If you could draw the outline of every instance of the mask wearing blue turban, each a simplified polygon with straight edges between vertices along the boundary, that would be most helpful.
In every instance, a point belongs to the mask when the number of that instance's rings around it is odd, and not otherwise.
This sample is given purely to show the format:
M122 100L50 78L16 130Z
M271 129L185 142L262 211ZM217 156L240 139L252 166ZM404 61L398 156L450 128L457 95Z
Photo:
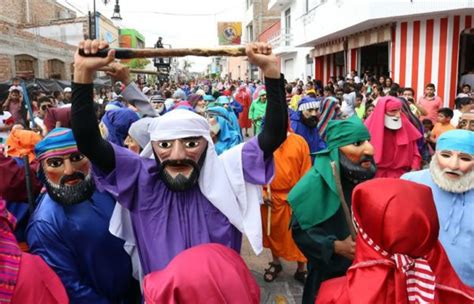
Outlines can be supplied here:
M240 129L236 130L232 122L230 115L236 115L222 107L217 106L208 108L208 115L213 115L216 119L220 127L220 131L218 136L218 140L215 144L215 148L218 155L242 142L242 138L240 133Z
M139 116L135 112L127 108L119 109L107 111L104 115L102 119L102 123L106 126L108 132L107 136L107 140L117 145L122 147L124 146L124 142L128 134L128 131L131 125L139 119Z

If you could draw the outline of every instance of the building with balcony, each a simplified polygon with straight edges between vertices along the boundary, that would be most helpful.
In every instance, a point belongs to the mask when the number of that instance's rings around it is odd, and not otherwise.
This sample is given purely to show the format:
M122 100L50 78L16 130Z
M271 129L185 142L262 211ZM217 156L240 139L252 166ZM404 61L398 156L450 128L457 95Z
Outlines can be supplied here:
M296 27L298 18L301 14L303 2L295 0L271 0L268 4L268 10L280 14L280 20L278 24L278 29L274 30L267 41L272 45L274 53L280 57L281 70L287 80L292 82L296 79L306 79L307 76L313 77L314 74L313 59L310 55L311 47L296 47L295 43L297 39L301 39L301 30Z
M445 105L453 106L462 73L474 69L474 57L472 53L474 46L473 24L474 8L473 2L468 0L448 1L408 0L389 1L369 0L350 1L346 0L297 0L297 16L295 29L299 34L292 37L296 47L312 47L311 55L315 63L315 77L326 83L331 76L343 76L355 69L359 74L369 70L372 74L389 76L403 87L412 87L418 96L422 96L426 83L434 83L437 89L437 93L443 100Z
M242 22L243 30L243 34L242 39L243 43L258 41L260 36L263 32L274 24L279 21L280 17L279 12L269 10L268 7L269 0L244 0L246 1L244 17ZM253 80L261 77L256 66L250 65L246 60L246 63L239 64L241 71L239 76L242 80L244 77ZM244 75L241 74L244 67L248 68Z

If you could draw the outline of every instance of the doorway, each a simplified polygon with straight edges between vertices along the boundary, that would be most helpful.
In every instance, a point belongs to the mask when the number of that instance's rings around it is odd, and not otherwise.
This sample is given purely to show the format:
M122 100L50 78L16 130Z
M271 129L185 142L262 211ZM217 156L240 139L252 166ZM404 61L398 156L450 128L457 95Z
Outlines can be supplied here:
M372 75L378 75L376 76L385 75L389 75L389 49L388 42L381 43L367 46L361 48L360 53L360 69L359 73L362 74L366 71L370 71Z
M473 90L472 84L474 77L474 57L472 51L474 48L474 28L470 28L463 31L460 37L459 59L458 74L458 89L463 83L461 82L467 83L471 85L471 90Z

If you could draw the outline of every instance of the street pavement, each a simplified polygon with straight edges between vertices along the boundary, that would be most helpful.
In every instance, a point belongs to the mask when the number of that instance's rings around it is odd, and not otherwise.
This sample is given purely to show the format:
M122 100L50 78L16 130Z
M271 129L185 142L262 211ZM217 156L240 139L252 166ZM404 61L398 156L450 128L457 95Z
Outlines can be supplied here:
M266 249L257 257L251 248L251 247L247 239L244 237L241 251L241 255L255 278L260 287L261 293L261 304L299 304L302 302L303 284L295 280L293 276L296 270L296 262L288 262L282 259L283 270L274 281L269 283L264 281L263 277L265 269L269 267L268 263L272 260L270 249ZM250 137L243 137L246 142L253 137L252 127L249 131Z
M282 260L283 271L279 273L278 277L273 282L268 283L263 280L264 269L269 267L268 263L272 260L270 250L266 249L257 257L253 251L247 239L244 237L241 253L242 258L244 259L260 287L261 293L261 303L266 304L300 304L302 300L303 286L300 282L296 281L293 277L296 270L296 262L289 262Z

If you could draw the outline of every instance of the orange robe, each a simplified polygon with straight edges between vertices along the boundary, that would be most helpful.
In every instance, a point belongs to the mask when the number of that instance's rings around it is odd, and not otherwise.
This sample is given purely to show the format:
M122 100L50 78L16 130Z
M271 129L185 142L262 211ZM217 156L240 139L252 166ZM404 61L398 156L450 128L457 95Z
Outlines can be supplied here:
M271 184L272 203L271 214L271 234L267 237L267 220L268 208L265 204L261 206L263 233L263 246L270 249L276 255L290 261L306 262L306 259L297 247L293 240L290 227L291 213L291 208L287 201L287 197L289 192L292 188L303 176L311 167L311 161L309 148L304 138L294 133L289 133L285 142L274 152L275 176ZM264 186L264 195L267 195L267 190Z

